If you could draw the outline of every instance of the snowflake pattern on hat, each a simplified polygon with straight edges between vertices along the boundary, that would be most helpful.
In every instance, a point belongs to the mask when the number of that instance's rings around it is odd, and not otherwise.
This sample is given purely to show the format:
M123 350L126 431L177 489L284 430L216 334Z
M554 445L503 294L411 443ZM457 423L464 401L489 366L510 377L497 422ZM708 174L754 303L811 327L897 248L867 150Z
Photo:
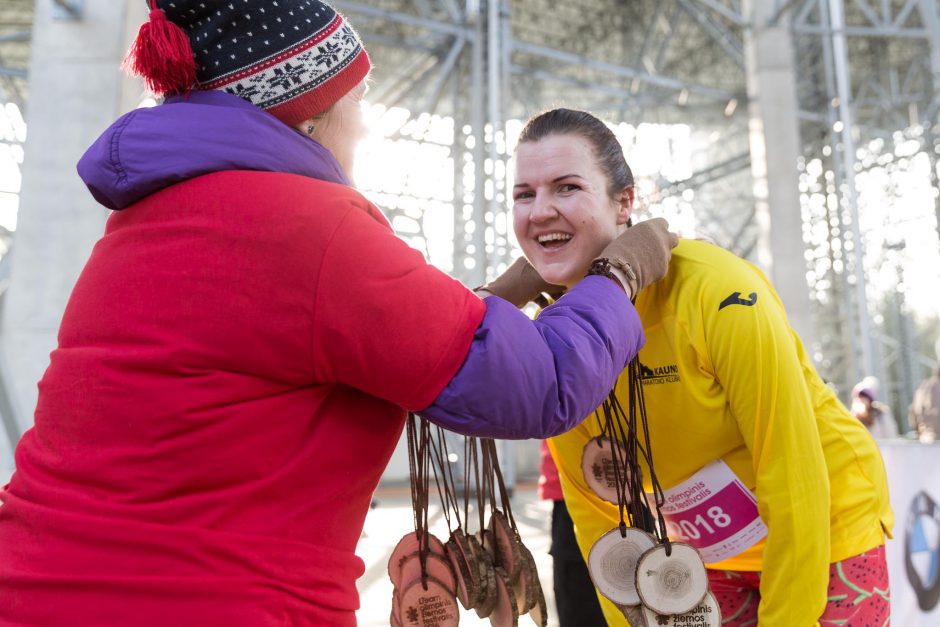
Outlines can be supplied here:
M157 4L189 37L197 66L197 87L204 90L219 89L238 96L293 125L325 110L366 76L371 68L367 55L355 31L331 6L317 0L221 0L159 0Z
M310 46L296 51L294 55L285 56L283 61L248 74L240 80L223 79L206 86L211 89L221 88L265 108L269 108L288 100L325 82L337 74L355 58L361 47L352 29L343 23L319 43L312 42Z

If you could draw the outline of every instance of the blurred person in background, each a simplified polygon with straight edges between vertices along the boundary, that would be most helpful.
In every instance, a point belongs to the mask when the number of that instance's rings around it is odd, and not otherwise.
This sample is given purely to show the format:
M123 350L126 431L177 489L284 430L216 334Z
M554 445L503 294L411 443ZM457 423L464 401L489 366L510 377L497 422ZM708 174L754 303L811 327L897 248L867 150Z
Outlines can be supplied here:
M95 199L114 212L73 289L39 394L34 423L16 447L16 472L0 494L0 624L36 627L209 625L244 626L354 625L363 563L354 553L374 490L402 432L407 409L462 434L507 438L546 437L567 430L600 403L644 339L630 296L665 273L675 238L661 221L612 243L605 254L628 264L630 275L591 275L533 322L516 308L548 286L524 262L511 266L512 286L498 280L475 293L433 267L395 235L381 211L354 189L349 178L355 146L365 131L361 107L371 63L355 31L332 7L314 0L220 2L150 0L150 16L131 50L130 64L166 102L121 116L88 150L77 168Z
M909 421L912 428L916 430L922 441L933 442L940 431L940 339L938 339L935 346L938 363L934 368L930 376L923 381L915 392L909 411Z
M864 425L875 438L894 438L898 436L898 427L889 406L878 401L879 380L875 377L867 376L853 388L852 394L851 413Z
M549 552L552 557L553 571L553 590L560 627L606 627L606 623L586 564L578 546L571 517L565 503L558 471L549 451L547 444L544 440L540 443L540 474L538 486L539 499L552 501L551 525L550 529L551 543Z

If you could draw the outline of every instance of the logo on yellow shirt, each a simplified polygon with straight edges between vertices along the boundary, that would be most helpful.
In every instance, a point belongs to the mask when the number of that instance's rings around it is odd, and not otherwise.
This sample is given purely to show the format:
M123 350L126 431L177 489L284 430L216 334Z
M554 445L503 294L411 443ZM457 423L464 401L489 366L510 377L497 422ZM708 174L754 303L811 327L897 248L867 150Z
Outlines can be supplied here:
M757 300L757 293L753 292L749 294L749 300L743 299L742 300L740 292L734 292L722 301L719 306L719 311L725 307L731 305L735 305L752 306L756 304Z
M644 385L656 385L668 383L675 383L680 381L678 366L675 364L662 366L650 367L640 363L640 374L641 380Z

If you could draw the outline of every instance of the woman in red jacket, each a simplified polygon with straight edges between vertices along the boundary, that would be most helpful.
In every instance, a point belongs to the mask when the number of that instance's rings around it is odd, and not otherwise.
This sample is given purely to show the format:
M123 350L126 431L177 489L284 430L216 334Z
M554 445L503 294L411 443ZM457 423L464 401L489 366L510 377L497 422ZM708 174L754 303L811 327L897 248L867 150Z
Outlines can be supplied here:
M215 2L151 0L151 18L134 48L133 64L166 103L124 115L83 156L78 169L94 197L114 211L71 295L48 370L41 381L34 426L17 446L15 474L0 496L0 625L90 625L353 625L358 604L355 582L364 566L354 553L372 493L401 433L406 410L419 410L431 420L460 433L512 438L543 437L569 429L598 404L642 342L642 331L628 295L664 274L674 239L661 223L614 243L605 255L633 265L634 277L589 276L533 323L515 308L545 286L524 264L516 264L512 291L499 281L480 297L430 265L394 235L386 219L348 181L353 149L363 130L360 105L371 63L351 26L329 6L313 0ZM637 256L630 242L653 237L660 249Z

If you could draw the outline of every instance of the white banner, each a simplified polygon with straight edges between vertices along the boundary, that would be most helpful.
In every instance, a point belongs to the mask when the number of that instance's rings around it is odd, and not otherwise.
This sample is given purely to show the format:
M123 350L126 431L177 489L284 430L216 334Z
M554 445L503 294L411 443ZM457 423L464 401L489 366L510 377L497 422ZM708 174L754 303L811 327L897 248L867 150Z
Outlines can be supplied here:
M895 516L894 539L889 541L886 546L891 592L892 624L907 627L927 627L940 625L940 443L924 444L915 441L895 440L880 440L879 444L887 470L891 503Z

